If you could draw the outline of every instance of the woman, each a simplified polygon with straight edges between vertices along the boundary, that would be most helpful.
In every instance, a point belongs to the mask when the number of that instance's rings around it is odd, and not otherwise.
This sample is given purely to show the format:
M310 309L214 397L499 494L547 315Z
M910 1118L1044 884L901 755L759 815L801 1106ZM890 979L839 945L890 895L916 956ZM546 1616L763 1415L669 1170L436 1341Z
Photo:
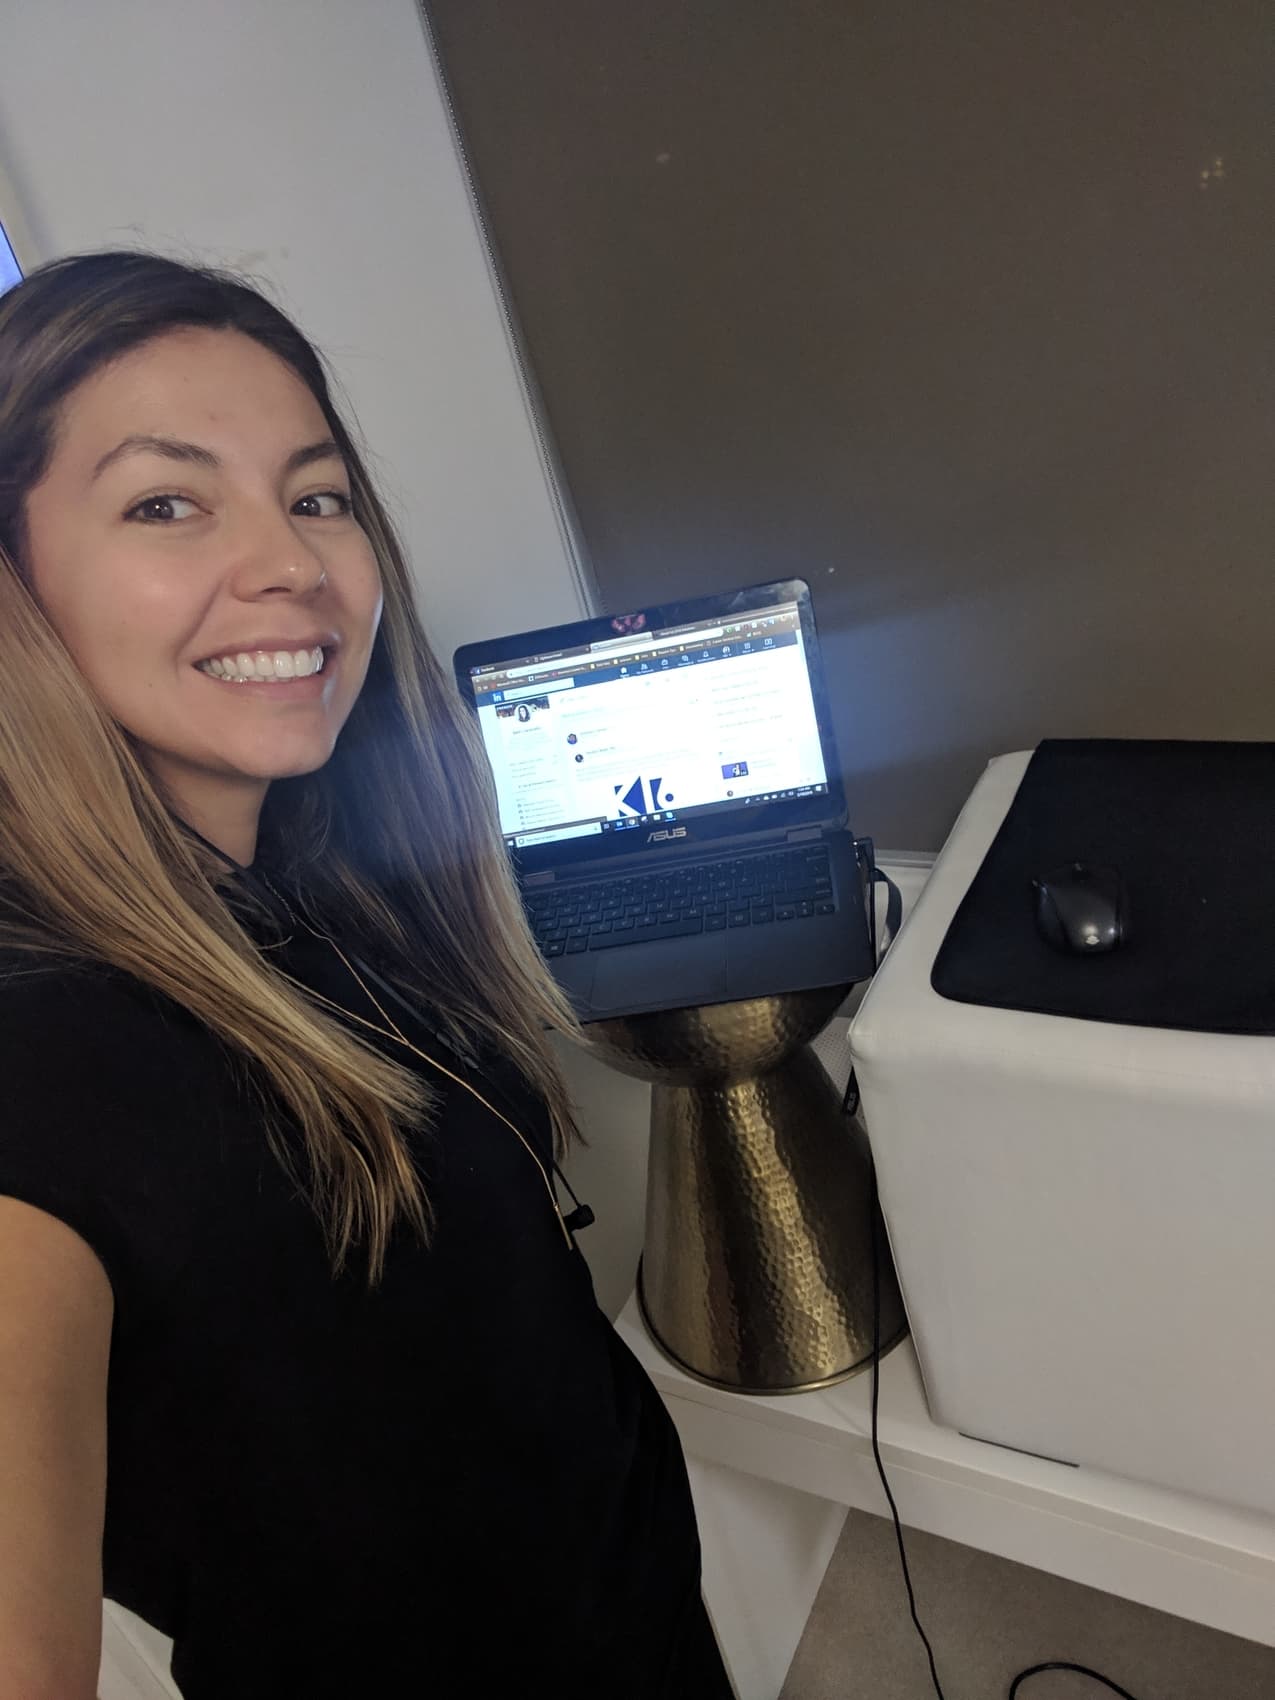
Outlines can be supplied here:
M405 563L308 342L278 310L238 280L139 253L57 261L0 299L0 1332L0 1700L74 1700L94 1694L103 1592L174 1637L173 1677L188 1700L472 1693L711 1700L730 1692L699 1596L699 1547L678 1440L652 1387L603 1316L553 1190L552 1161L570 1136L570 1110L544 1031L573 1021L534 953L502 854L480 746L418 628Z

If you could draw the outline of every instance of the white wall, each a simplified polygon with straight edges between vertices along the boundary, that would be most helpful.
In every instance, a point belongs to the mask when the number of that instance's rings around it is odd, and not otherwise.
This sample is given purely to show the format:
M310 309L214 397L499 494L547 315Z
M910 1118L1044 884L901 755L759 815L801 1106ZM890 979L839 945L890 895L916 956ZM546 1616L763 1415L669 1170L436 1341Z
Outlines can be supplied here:
M444 659L458 642L587 613L535 442L421 25L412 0L112 0L41 0L5 8L0 56L0 152L38 260L86 248L141 245L243 267L271 284L282 304L330 356L372 451L373 465L402 525L430 634Z

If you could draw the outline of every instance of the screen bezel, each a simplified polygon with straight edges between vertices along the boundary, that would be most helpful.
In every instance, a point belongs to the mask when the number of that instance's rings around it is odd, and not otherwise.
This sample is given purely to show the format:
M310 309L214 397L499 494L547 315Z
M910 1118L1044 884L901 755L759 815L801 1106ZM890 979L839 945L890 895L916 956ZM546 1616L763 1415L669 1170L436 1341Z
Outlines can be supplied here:
M714 845L734 837L810 825L843 825L846 812L841 768L833 734L810 587L803 579L784 579L736 590L462 645L454 652L453 663L460 695L476 718L477 708L470 667L492 665L644 631L741 616L790 602L797 605L828 786L826 794L748 805L700 816L676 816L673 825L687 829L673 839L640 833L607 833L542 845L509 849L523 875L636 854L657 855Z

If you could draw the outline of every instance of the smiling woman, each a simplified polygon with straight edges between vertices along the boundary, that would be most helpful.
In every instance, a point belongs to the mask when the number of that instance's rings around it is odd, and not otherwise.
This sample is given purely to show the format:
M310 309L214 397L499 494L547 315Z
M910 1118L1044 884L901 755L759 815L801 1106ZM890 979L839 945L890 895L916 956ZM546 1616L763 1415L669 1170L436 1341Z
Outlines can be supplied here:
M0 1479L9 1485L0 1536L0 1694L90 1696L102 1592L174 1637L173 1673L188 1700L454 1691L708 1700L730 1693L699 1595L699 1546L680 1447L657 1394L599 1311L551 1178L572 1118L545 1032L574 1022L534 951L507 867L476 735L418 626L406 564L310 344L270 302L234 278L122 252L68 259L38 270L0 300L0 1062L8 1113L0 1128ZM448 1393L460 1384L477 1419L456 1423Z
M352 512L349 472L315 395L277 355L237 329L187 327L152 338L81 382L61 420L56 449L25 503L25 555L31 587L100 702L143 750L146 769L184 820L243 865L253 860L261 808L270 782L323 768L363 686L381 614L380 575L372 544ZM271 681L271 690L224 693L211 680Z

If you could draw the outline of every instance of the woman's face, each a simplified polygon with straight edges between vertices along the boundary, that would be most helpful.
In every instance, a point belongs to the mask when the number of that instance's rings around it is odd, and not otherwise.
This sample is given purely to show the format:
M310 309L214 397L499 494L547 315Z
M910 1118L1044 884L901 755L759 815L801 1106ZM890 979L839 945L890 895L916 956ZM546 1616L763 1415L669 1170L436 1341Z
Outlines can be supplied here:
M26 503L28 571L39 601L103 706L136 741L143 759L181 813L207 833L222 811L260 802L271 779L314 771L327 761L365 678L382 604L378 568L368 540L349 510L349 478L319 405L288 365L239 332L190 328L164 334L86 380L64 403L51 464Z

